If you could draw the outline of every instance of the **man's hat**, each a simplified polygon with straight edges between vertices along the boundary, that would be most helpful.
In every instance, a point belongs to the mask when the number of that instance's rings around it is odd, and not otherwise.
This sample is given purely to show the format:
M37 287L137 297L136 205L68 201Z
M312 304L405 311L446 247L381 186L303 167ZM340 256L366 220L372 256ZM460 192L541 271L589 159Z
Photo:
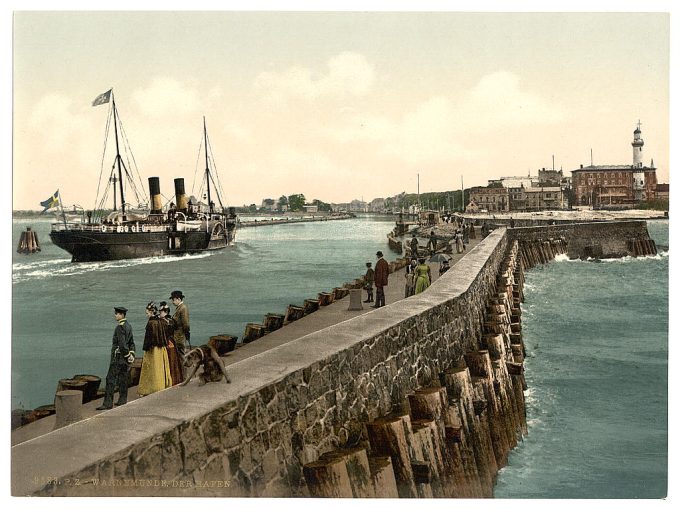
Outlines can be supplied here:
M184 296L181 291L177 290L175 290L171 292L170 299L178 298L183 300L184 298Z
M126 314L128 310L124 307L114 307L114 311L117 313L124 314Z
M376 256L380 257L384 256L383 255L382 251L377 251Z

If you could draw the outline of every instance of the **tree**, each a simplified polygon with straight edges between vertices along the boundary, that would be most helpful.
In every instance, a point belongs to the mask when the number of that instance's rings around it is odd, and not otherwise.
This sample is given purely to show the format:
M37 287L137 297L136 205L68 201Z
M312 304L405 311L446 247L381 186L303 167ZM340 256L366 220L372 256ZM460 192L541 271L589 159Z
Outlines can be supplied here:
M289 196L288 197L288 203L290 211L303 211L306 200L304 194L294 194Z
M283 195L278 199L277 206L277 210L279 211L283 211L288 205L288 198L284 195Z

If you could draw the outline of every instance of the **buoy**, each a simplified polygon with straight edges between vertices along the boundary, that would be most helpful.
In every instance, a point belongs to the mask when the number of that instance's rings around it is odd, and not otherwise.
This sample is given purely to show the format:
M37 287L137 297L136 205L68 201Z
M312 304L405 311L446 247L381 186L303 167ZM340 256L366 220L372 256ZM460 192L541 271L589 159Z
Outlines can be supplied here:
M17 252L23 254L31 254L41 250L38 239L37 234L33 231L32 231L31 227L27 227L26 231L22 232L20 238L17 249Z

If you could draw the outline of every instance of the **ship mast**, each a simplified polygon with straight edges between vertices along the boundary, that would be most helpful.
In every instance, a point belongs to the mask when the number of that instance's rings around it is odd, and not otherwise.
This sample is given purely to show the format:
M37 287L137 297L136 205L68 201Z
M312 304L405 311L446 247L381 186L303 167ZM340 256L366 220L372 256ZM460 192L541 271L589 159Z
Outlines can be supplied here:
M122 220L125 221L126 220L125 213L125 201L123 185L123 181L121 163L121 156L119 150L119 143L117 125L117 110L115 104L115 98L113 92L111 93L112 99L112 103L114 122L114 128L116 147L116 161L118 169L118 177L120 189L121 203L122 216ZM115 191L115 181L114 183L114 193Z
M206 170L205 168L207 187L207 196L209 208L209 213L213 214L213 204L211 198L210 181L210 177L208 157L207 129L206 126L205 115L204 118L204 138L205 154L205 158Z

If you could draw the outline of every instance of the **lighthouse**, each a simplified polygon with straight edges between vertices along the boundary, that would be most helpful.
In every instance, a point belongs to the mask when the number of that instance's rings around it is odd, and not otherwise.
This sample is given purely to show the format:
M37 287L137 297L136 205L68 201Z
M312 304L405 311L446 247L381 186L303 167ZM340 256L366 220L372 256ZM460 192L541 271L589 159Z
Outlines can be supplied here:
M642 147L644 146L644 142L642 138L641 139L640 121L638 121L638 125L634 132L634 139L632 143L633 151L633 168L642 168L643 165L642 160Z

